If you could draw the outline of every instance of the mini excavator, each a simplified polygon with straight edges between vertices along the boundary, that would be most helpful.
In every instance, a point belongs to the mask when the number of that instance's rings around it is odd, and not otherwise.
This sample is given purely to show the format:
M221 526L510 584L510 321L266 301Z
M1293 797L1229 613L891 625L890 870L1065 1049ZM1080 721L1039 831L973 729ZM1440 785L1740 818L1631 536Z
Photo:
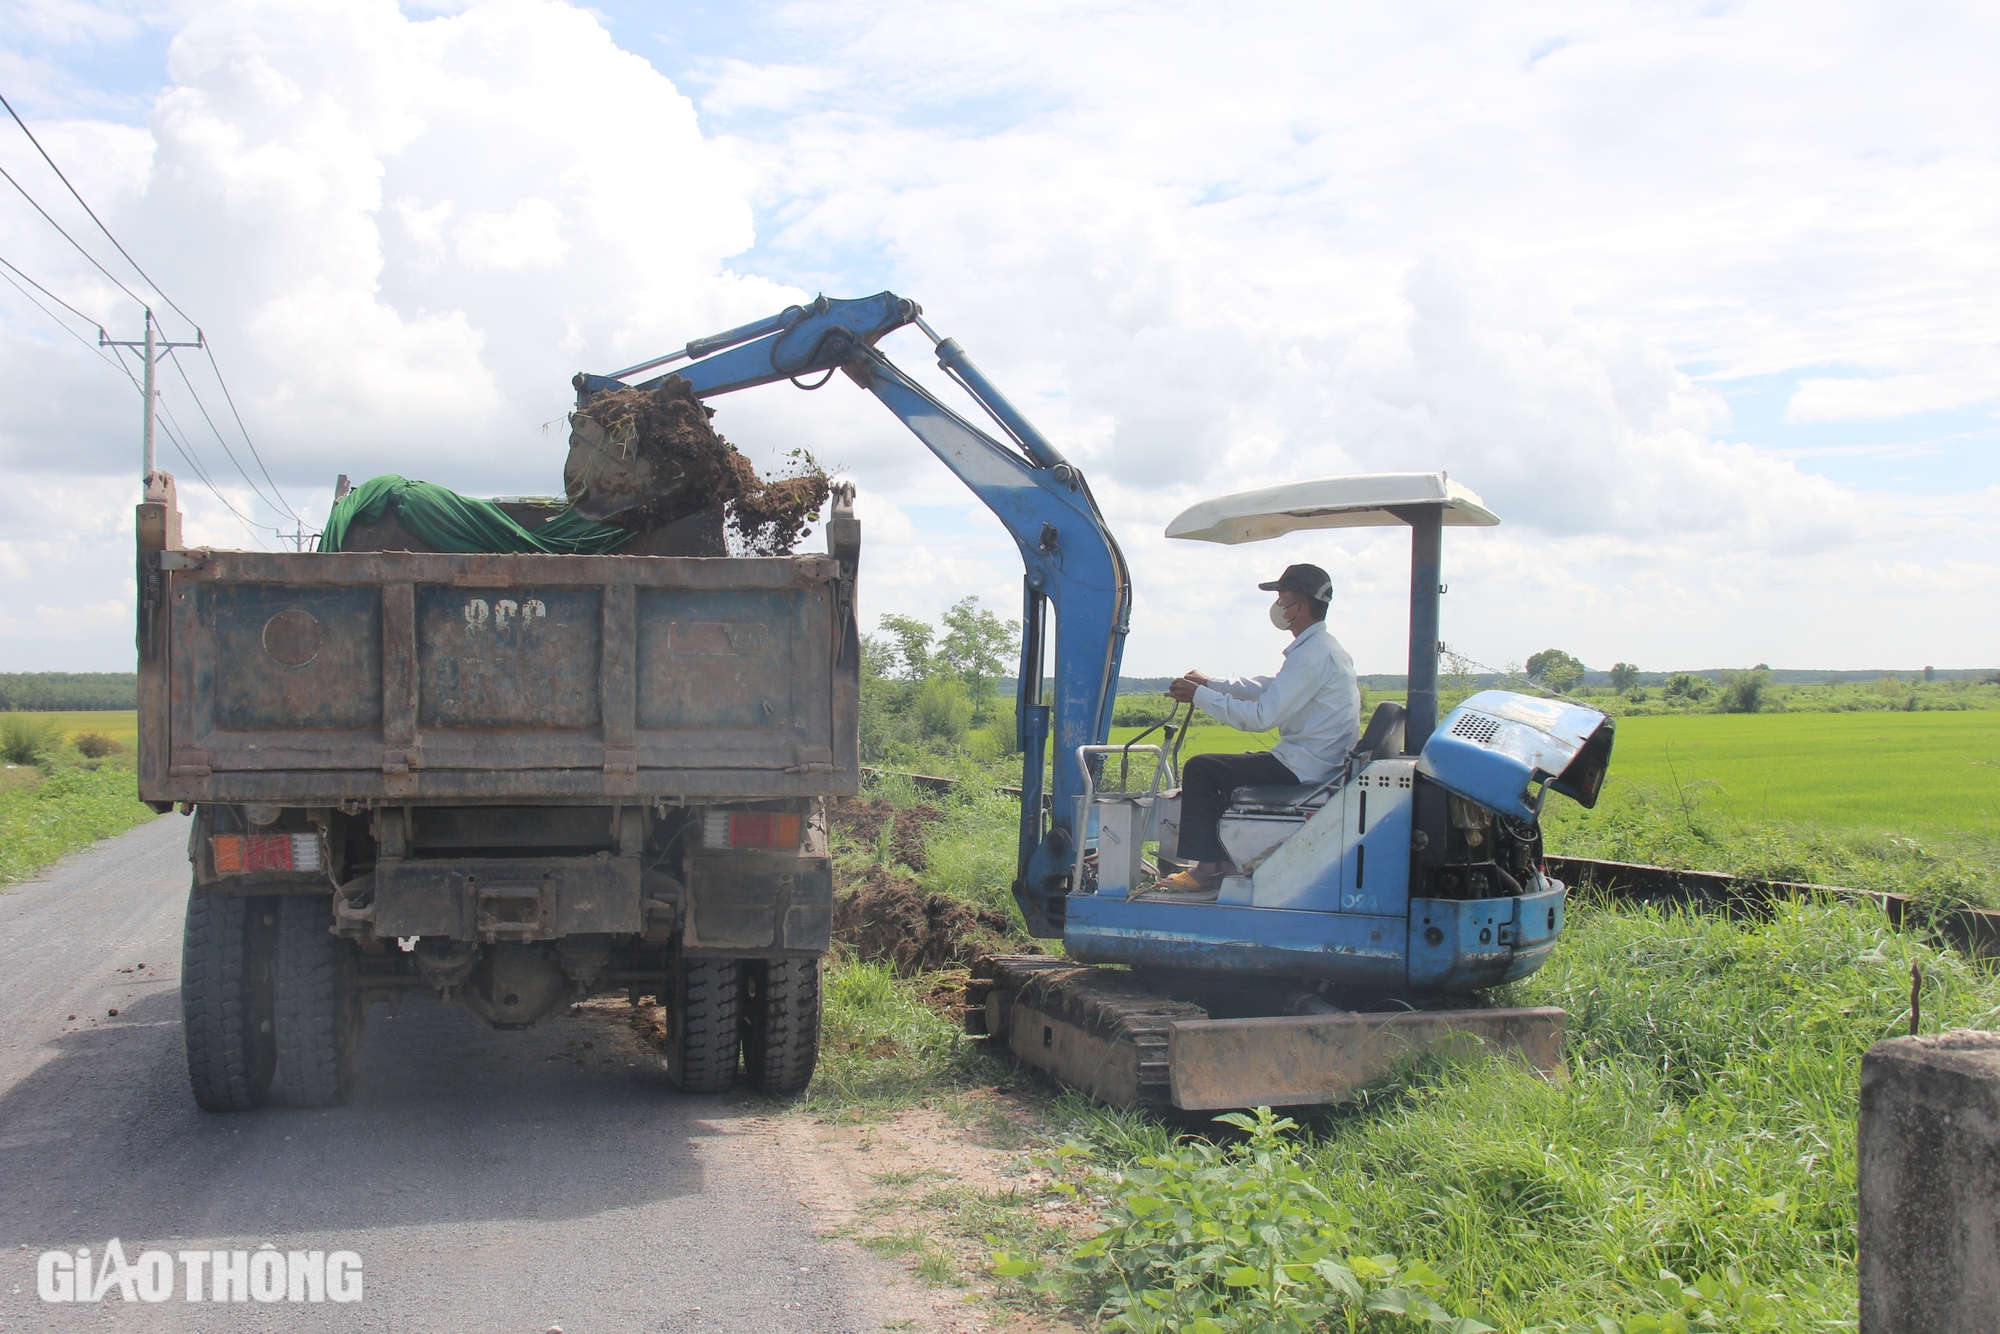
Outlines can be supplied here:
M685 377L699 399L784 380L813 389L837 371L881 401L1002 521L1025 565L1016 719L1023 767L1015 899L1030 935L1063 942L1063 955L982 959L967 992L967 1032L1109 1103L1201 1110L1341 1101L1411 1059L1439 1053L1513 1055L1546 1072L1561 1068L1562 1010L1490 1006L1480 993L1534 973L1562 933L1567 888L1545 871L1539 818L1550 793L1594 806L1609 762L1614 726L1606 715L1568 702L1488 689L1437 718L1442 530L1499 523L1473 492L1439 472L1314 479L1211 499L1182 512L1166 529L1168 538L1239 545L1309 529L1407 526L1412 549L1407 701L1380 703L1341 769L1323 783L1236 789L1217 831L1239 870L1202 900L1152 889L1147 871L1176 852L1180 818L1175 753L1186 723L1167 724L1157 744L1107 744L1132 600L1130 570L1081 473L978 369L955 340L934 334L916 303L887 292L855 300L818 299L607 376L578 375L578 398ZM998 429L997 437L948 407L876 349L885 334L912 324L931 340L940 370L969 394Z

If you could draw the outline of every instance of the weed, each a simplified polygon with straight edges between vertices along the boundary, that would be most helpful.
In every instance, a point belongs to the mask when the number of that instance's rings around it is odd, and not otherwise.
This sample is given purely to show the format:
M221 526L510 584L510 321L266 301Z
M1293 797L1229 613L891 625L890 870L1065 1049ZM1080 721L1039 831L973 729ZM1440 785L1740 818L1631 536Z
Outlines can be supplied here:
M155 817L153 812L137 800L135 779L131 770L108 766L96 769L62 768L36 786L0 791L0 884L25 879L58 857Z
M886 1109L914 1105L937 1095L975 1086L1009 1082L1010 1074L1003 1065L964 1042L959 1027L925 1003L925 980L899 978L887 963L833 958L826 974L819 1069L802 1105L815 1113L855 1118Z
M48 760L63 745L64 735L60 720L46 714L10 712L0 715L0 754L6 762L18 765L36 765Z

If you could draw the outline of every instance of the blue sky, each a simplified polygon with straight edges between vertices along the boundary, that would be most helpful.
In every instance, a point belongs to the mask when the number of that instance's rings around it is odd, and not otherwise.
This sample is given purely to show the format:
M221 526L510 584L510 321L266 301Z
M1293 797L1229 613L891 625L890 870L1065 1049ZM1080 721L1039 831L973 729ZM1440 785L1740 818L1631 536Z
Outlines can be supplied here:
M189 522L202 540L241 543L323 512L332 475L400 470L481 494L550 491L568 373L623 364L816 292L911 294L1085 467L1139 575L1132 668L1262 670L1276 647L1257 636L1264 566L1315 558L1342 586L1335 622L1365 671L1398 669L1403 552L1393 535L1293 538L1261 550L1189 549L1159 537L1171 514L1205 495L1338 472L1450 469L1508 521L1451 549L1447 638L1495 664L1550 645L1656 668L1754 661L1833 668L2000 663L2000 641L1964 609L2000 598L2000 105L1980 56L2000 35L1984 6L1741 4L1301 5L819 3L565 7L550 0L150 3L6 0L0 11L0 84L134 252L206 326L285 502L274 506L230 470L191 396L170 381L167 402L250 529L184 476ZM0 287L0 669L120 667L129 656L130 385ZM1019 571L1000 528L866 400L763 391L721 404L723 429L759 459L805 442L859 482L871 540L865 612L933 612L968 592L1011 610ZM136 313L15 201L0 200L0 254L124 336ZM63 201L23 144L0 139L0 160L44 200ZM928 375L920 339L890 345Z

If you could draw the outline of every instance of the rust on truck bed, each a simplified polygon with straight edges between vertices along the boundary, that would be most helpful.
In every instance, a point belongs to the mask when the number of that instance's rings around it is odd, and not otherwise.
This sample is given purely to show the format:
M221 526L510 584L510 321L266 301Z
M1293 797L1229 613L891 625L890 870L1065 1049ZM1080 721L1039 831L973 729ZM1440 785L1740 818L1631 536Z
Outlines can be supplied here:
M140 795L151 802L259 802L298 805L772 798L854 793L858 785L858 660L852 611L854 552L756 558L363 552L284 554L176 549L170 489L141 512Z

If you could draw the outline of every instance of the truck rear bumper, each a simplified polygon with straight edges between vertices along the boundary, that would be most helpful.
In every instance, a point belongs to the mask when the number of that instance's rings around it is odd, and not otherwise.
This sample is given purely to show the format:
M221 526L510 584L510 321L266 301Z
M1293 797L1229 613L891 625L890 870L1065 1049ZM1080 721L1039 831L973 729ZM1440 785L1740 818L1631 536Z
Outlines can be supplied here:
M579 858L408 860L381 863L375 872L373 933L379 937L433 936L489 942L529 942L582 934L639 934L645 927L641 887L642 870L638 857L592 857Z

